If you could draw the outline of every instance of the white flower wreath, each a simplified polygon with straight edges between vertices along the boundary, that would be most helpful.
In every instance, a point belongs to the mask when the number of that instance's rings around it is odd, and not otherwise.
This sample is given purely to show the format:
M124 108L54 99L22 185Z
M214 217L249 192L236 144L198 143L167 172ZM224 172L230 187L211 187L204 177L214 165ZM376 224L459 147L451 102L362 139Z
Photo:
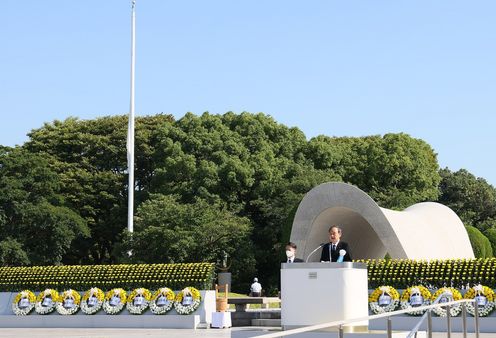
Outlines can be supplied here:
M464 298L469 299L475 299L477 302L478 315L482 317L489 316L487 315L491 314L495 307L495 301L494 303L495 294L493 290L487 286L483 286L479 284L475 286L469 290L465 293ZM476 305L473 303L466 303L467 312L474 316L475 316L475 311Z
M127 303L127 310L132 314L141 314L145 311L149 304L151 299L151 294L149 290L144 288L139 288L132 291L128 298Z
M121 288L116 288L111 290L105 295L105 299L103 303L103 308L106 313L111 315L118 314L123 309L126 304L127 300L126 291Z
M59 296L58 292L56 290L52 289L46 289L38 295L37 300L35 304L35 309L36 313L42 315L50 313L54 311L56 302L58 300Z
M28 315L34 308L36 300L35 294L29 290L23 290L17 294L13 301L12 305L12 309L15 315Z
M171 310L174 305L174 300L176 296L172 290L166 287L164 287L156 291L152 297L149 305L151 312L158 315L164 314Z
M431 299L434 302L440 295L444 294L443 298L438 302L441 304L445 302L456 300L461 300L462 297L460 292L454 288L450 287L444 287L437 290L433 295ZM462 309L461 304L457 304L450 306L450 314L453 318L459 315ZM441 317L447 317L447 310L443 307L437 307L432 309L434 313Z
M416 307L425 306L431 304L431 293L426 287L419 285L410 287L403 291L402 295L400 299L400 308L404 310L411 309L408 313L409 315L416 316L422 315L426 310L415 310Z
M399 294L396 289L390 286L380 286L373 291L369 297L369 304L371 311L375 314L379 314L394 311L399 303Z
M105 297L104 292L100 289L95 287L89 290L83 295L81 303L81 309L83 313L90 315L94 314L99 311L102 307Z
M200 305L201 301L201 297L200 292L196 289L192 287L185 287L182 291L178 292L175 299L174 306L178 314L187 315L193 313Z
M64 315L71 315L77 312L79 308L81 298L80 294L76 291L70 289L64 292L58 299L56 303L56 309L59 314Z

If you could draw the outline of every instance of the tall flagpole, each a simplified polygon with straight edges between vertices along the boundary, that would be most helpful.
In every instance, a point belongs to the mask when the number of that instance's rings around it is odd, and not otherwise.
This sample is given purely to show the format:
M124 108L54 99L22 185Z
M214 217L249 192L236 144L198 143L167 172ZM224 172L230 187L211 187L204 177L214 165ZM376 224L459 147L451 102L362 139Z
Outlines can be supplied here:
M135 129L134 120L135 98L135 5L136 1L132 0L131 31L131 79L130 102L130 108L128 120L127 147L128 175L128 231L132 233L133 231L134 203L134 190L135 186L134 175L134 137Z

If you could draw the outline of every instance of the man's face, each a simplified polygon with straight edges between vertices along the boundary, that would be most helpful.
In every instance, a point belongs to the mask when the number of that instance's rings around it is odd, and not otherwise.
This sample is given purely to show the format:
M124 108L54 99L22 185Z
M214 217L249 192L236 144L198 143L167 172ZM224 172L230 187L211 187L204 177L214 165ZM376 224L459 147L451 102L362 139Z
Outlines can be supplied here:
M334 227L329 231L329 238L330 242L335 243L336 243L340 240L341 236L340 232L339 232L338 228Z
M288 258L290 257L294 257L295 255L296 250L292 247L290 246L286 246L286 254Z

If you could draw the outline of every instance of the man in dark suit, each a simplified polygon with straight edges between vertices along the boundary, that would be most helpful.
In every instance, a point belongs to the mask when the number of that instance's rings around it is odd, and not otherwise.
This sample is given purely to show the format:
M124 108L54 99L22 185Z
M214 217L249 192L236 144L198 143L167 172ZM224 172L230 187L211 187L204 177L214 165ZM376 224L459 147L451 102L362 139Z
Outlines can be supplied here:
M344 249L345 253L343 259L343 261L351 262L352 261L350 249L348 243L340 241L342 234L342 229L337 226L331 226L329 229L329 239L330 243L325 244L322 249L321 258L320 260L323 261L337 262L340 255L340 251Z
M285 263L294 263L303 262L303 260L299 258L296 258L296 252L297 248L296 244L292 242L288 242L285 248L287 260L286 259Z

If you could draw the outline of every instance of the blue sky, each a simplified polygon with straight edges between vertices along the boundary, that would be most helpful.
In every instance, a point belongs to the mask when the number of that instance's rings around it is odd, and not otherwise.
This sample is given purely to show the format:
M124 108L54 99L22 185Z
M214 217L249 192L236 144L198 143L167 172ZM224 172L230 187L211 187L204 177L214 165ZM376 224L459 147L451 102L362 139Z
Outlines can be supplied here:
M438 154L439 165L455 170L464 168L496 185L495 129L496 125L496 22L494 18L496 2L443 0L387 1L276 0L264 1L189 1L137 0L136 113L141 114L170 113L179 118L189 111L193 113L265 112L283 124L299 127L309 138L317 135L354 136L404 132L428 142ZM84 119L127 113L129 108L130 0L79 1L47 0L2 0L0 71L0 145L22 144L30 130L53 120L74 116Z

